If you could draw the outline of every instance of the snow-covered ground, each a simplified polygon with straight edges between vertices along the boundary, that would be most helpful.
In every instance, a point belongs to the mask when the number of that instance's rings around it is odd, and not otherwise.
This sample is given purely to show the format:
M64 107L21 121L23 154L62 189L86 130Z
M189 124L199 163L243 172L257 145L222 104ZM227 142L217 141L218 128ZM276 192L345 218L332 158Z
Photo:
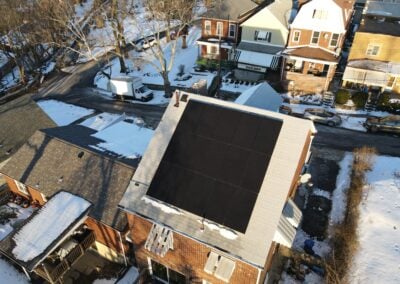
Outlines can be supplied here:
M30 283L25 275L17 270L9 263L5 260L0 258L0 281L1 283L10 284L26 284Z
M94 110L81 107L69 104L54 100L44 100L37 103L49 117L59 126L63 126L68 125L77 120L83 117L94 113Z
M0 207L0 211L5 211L9 212L12 211L17 214L16 218L10 218L8 222L4 224L0 224L0 240L2 240L9 234L14 230L13 225L26 219L35 211L30 207L26 208L23 208L13 203L9 203L6 205L4 205Z
M294 114L304 114L305 110L310 108L325 109L328 111L338 114L342 120L342 124L338 127L362 132L366 132L366 129L362 126L368 116L372 116L381 117L385 116L390 115L390 113L379 111L375 111L369 112L362 110L349 110L337 108L329 108L322 106L318 106L302 104L294 104L284 103L282 104L291 108Z
M0 51L0 68L4 66L8 61L8 57L3 53L5 52Z
M81 4L75 4L75 17L76 17L78 21L82 20L91 10L93 6L93 0L87 0Z
M196 40L201 36L201 30L197 27L192 27L187 38L187 42L188 48L182 49L181 45L181 38L178 39L177 48L172 68L169 74L169 79L172 87L180 87L189 88L198 85L206 85L208 89L216 75L217 74L204 72L193 72L192 68L194 66L198 56L198 47L196 44ZM129 57L126 61L128 66L130 66L131 71L128 75L142 78L144 84L156 85L163 86L163 80L154 65L159 66L160 64L150 50L142 52L133 51L129 52ZM120 65L118 59L114 59L104 71L114 77L115 76L126 75L120 73ZM93 83L99 88L107 90L108 86L108 80L103 74L98 73ZM171 55L172 42L168 43L161 41L164 46L167 62L168 62ZM191 78L187 80L178 80L180 79L177 75L180 71L181 65L184 66L184 73L191 76ZM163 96L158 96L158 92L155 92L155 98L146 104L154 104L167 103L156 99Z
M368 172L366 176L367 185L364 189L363 200L360 205L360 218L358 224L358 232L359 248L355 256L351 269L348 274L352 283L400 283L400 158L384 156L378 156L374 159L372 171Z
M139 276L139 273L137 268L132 266L129 269L121 279L117 280L116 278L106 279L97 279L92 283L95 284L129 284L134 283L136 282Z
M12 71L1 78L0 83L0 89L8 89L14 86L18 85L20 79L20 75L19 71L17 67L14 67Z

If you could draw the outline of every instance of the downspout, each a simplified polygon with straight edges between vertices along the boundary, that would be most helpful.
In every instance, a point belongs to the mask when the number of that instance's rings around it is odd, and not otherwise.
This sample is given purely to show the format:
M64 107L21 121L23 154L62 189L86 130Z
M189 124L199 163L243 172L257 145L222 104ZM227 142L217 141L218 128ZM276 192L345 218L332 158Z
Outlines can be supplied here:
M125 266L127 267L128 265L126 257L125 250L122 240L121 233L118 231L117 230L119 238L122 251L124 259Z
M25 268L21 266L23 270L29 281L31 281L31 278L29 274Z
M257 268L258 272L256 283L259 284L261 272L261 269Z

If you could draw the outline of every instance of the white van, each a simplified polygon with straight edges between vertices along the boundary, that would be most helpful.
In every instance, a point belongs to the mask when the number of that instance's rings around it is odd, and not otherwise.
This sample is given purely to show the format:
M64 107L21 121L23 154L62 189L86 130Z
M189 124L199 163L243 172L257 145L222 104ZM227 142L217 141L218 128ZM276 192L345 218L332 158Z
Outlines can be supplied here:
M141 78L137 77L125 76L117 76L119 77L114 77L110 79L109 84L109 91L111 91L116 98L123 99L134 99L144 101L150 101L153 97L153 92L145 86L143 84Z

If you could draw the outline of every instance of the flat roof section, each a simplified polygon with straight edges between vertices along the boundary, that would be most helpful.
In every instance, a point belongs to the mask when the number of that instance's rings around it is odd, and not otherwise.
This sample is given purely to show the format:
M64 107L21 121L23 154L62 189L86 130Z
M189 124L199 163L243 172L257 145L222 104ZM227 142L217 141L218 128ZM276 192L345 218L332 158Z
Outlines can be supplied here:
M240 232L245 233L255 202L263 181L282 126L283 121L277 119L235 109L210 104L194 100L190 100L178 124L173 136L150 185L147 195Z

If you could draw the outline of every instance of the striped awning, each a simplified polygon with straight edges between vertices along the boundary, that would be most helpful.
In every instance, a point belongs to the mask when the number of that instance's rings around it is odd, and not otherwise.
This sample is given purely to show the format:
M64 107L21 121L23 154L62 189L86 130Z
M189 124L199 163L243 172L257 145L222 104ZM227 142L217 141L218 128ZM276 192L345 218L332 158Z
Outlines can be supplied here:
M274 70L278 67L279 63L279 56L272 54L263 53L250 51L240 50L238 61L239 63L246 64L268 68L274 69Z

